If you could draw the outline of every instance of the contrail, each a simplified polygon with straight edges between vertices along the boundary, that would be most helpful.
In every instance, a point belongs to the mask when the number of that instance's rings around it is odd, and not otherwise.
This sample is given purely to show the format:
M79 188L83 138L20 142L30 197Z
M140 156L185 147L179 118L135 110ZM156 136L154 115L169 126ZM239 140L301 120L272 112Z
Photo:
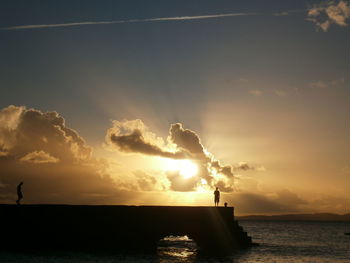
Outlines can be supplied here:
M166 17L153 18L139 19L120 20L104 21L95 21L75 22L71 23L49 24L43 24L23 25L4 27L0 28L0 30L14 30L37 29L47 28L66 27L70 27L90 25L100 25L117 24L130 23L151 22L170 21L193 20L208 19L228 17L243 16L248 16L257 15L257 13L228 13L224 14L203 15L199 16L188 16Z

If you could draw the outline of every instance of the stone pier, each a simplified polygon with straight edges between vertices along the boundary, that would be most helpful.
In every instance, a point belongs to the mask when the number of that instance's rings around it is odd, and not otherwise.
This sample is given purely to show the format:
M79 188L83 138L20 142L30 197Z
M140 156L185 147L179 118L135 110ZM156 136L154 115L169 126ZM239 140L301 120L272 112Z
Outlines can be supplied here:
M251 238L243 230L234 219L234 207L205 207L171 206L99 206L77 205L0 205L1 248L30 249L58 249L91 250L132 251L138 250L143 251L151 251L157 249L157 242L164 237L169 235L180 236L186 235L195 241L201 251L211 253L230 253L236 250L250 247L252 243Z

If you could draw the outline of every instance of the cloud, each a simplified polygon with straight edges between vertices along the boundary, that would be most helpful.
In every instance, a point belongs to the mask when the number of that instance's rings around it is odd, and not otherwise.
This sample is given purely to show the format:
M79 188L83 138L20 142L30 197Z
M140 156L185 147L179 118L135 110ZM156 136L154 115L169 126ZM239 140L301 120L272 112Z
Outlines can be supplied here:
M258 15L255 13L225 13L223 14L204 15L194 16L188 16L166 17L155 18L137 19L122 20L102 21L89 21L69 23L49 24L42 24L24 25L5 27L0 28L0 30L16 30L37 29L50 28L73 27L79 26L96 25L104 25L117 24L132 23L151 22L174 21L198 20L218 18L232 17L241 16L247 16Z
M20 158L29 153L36 151L43 151L64 162L72 161L76 159L84 160L90 158L92 149L87 146L84 139L78 135L76 131L65 126L65 120L56 112L43 112L33 109L27 109L23 107L10 106L0 111L0 147L1 151L5 151L9 155Z
M350 17L350 6L348 2L344 0L336 1L326 1L328 2L318 4L309 9L308 14L308 20L313 22L319 28L325 32L327 32L332 24L338 25L343 27L348 26L347 21Z
M345 83L345 79L343 78L338 78L340 79L336 79L329 81L324 81L320 80L315 82L310 83L309 85L311 88L320 89L324 89L330 87L336 87L341 85Z
M113 127L107 131L106 139L107 145L113 145L117 147L119 151L127 153L139 153L147 155L159 156L161 157L177 159L181 158L185 158L184 152L172 152L161 149L164 145L164 141L160 138L158 138L152 133L148 131L148 129L141 120L137 119L138 120L126 121L122 122L116 121L113 122Z
M197 133L189 129L185 129L180 122L170 125L169 134L167 138L167 143L161 138L150 132L147 126L140 120L127 120L123 121L113 121L113 127L107 130L106 140L106 144L109 149L115 150L126 153L135 153L153 156L158 156L173 159L188 159L197 164L198 170L198 175L190 179L183 180L179 173L168 173L167 178L170 182L170 189L176 191L191 191L200 186L212 188L219 186L222 191L233 191L234 177L234 171L256 170L246 163L241 163L236 166L227 165L223 165L210 153L205 149ZM205 185L202 184L204 179Z
M54 157L47 153L43 151L36 151L29 153L24 156L18 160L25 162L41 164L42 163L55 163L59 162L59 159Z
M231 168L230 172L233 176L233 171L246 171L250 170L255 171L266 171L265 167L263 166L256 166L249 164L246 162L240 162L236 165L230 166L226 166L227 170L229 168Z
M137 171L124 174L110 174L110 161L94 158L92 149L76 131L67 126L63 117L55 111L47 112L15 106L9 106L0 110L0 147L1 203L12 202L16 200L16 194L14 190L19 181L24 181L24 187L25 203L56 203L79 204L101 204L122 203L145 202L141 197L155 191L164 193L168 191L183 192L196 191L200 188L208 191L217 186L224 192L232 192L234 188L234 172L239 171L245 171L254 168L246 163L239 163L235 166L221 164L214 156L205 149L197 133L183 127L179 122L170 126L168 138L164 140L153 133L139 120L119 122L115 121L112 128L108 130L106 137L106 145L114 150L122 152L165 157L169 159L185 158L190 160L198 166L198 174L190 178L185 179L178 171L150 171Z
M322 212L329 211L337 213L344 213L344 211L348 211L349 209L350 203L350 199L348 198L339 197L331 196L324 196L322 197L317 199L310 202L311 206L312 207L317 208L317 210Z
M323 81L319 81L311 83L310 82L310 87L312 88L323 89L328 87L328 84Z
M284 190L268 194L259 192L259 193L242 192L231 194L224 194L222 198L223 202L227 202L231 205L236 207L237 213L242 214L253 214L287 213L304 212L309 203L294 193L284 188Z
M12 105L0 110L0 170L2 190L1 191L0 202L14 202L16 198L14 189L20 181L24 181L23 189L26 203L59 203L82 204L96 204L116 202L128 197L129 193L119 191L115 182L108 173L108 165L101 160L92 157L92 150L81 136L74 130L66 126L64 118L56 112L46 112Z
M181 123L174 123L176 124L172 124L169 133L170 133L168 138L172 143L176 144L177 147L187 152L191 153L193 157L196 157L200 159L203 158L207 158L203 145L201 143L199 136L194 132L188 129L183 128Z
M156 178L157 177L152 176L141 170L136 170L138 171L134 171L134 174L137 179L137 183L140 190L143 191L152 191L156 189L155 186L158 182Z
M274 90L274 94L278 96L279 97L285 97L289 94L285 91L281 90Z
M198 178L194 177L190 178L185 178L178 172L180 171L171 171L167 172L167 178L169 179L170 183L170 189L174 191L185 192L195 191L199 183Z
M250 90L249 93L255 96L260 96L264 93L260 90L256 89L254 90Z

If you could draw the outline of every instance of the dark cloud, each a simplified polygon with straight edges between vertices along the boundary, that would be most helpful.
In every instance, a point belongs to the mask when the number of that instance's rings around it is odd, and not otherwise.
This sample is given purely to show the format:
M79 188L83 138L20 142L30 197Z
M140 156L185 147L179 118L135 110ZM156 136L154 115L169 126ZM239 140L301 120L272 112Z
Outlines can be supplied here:
M159 147L148 142L146 142L140 130L136 129L130 134L125 135L121 135L111 134L110 137L110 141L117 146L120 151L128 153L133 152L149 155L153 155L168 158L178 159L181 158L185 158L184 154L180 152L175 153L164 151Z
M226 176L230 178L233 178L234 174L233 175L233 170L232 166L228 165L224 166L221 165L219 161L211 161L210 164L211 167L215 169L218 173L221 173Z
M233 171L264 171L267 169L263 166L257 166L249 164L246 162L241 162L236 165L235 164L232 168Z
M181 123L172 124L169 130L168 143L167 145L162 138L157 137L154 133L150 132L141 120L121 121L113 121L113 127L107 131L106 140L107 145L122 152L129 153L137 153L175 159L189 159L197 165L199 171L197 177L190 180L186 179L184 182L179 176L172 175L167 177L171 184L171 189L177 191L187 191L194 190L197 184L198 186L203 178L210 188L220 187L223 192L233 192L234 172L238 171L257 170L256 167L252 167L248 163L242 162L235 166L223 165L210 154L203 146L198 134L191 130L183 128ZM220 175L224 176L226 178L220 178Z
M184 129L180 123L175 123L177 124L172 124L169 133L170 133L169 138L172 143L176 144L179 149L182 149L191 153L196 157L201 158L205 158L207 157L205 153L204 152L204 148L201 143L198 135L194 132L188 129Z

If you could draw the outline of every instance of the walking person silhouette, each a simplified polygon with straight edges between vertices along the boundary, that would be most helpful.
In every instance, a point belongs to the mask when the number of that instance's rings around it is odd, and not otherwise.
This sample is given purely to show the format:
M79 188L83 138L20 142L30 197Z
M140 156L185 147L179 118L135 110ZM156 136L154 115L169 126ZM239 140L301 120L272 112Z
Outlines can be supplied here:
M217 186L216 189L214 192L214 200L215 206L218 206L219 204L220 196L220 192Z
M23 182L19 182L21 183L17 186L17 193L18 199L16 201L17 205L20 205L20 202L23 198L22 188Z

